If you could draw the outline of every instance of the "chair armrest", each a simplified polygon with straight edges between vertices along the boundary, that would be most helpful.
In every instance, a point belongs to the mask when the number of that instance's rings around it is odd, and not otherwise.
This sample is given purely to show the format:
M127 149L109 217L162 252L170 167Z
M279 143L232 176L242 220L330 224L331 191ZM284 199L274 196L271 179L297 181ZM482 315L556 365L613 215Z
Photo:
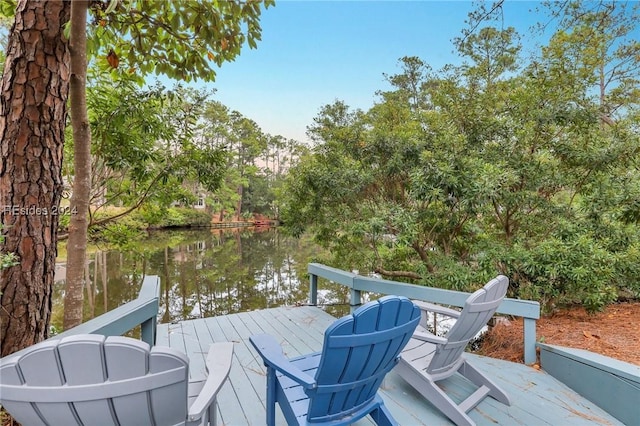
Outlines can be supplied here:
M429 332L425 329L419 326L413 334L412 338L423 341L436 344L445 344L449 340L443 337L437 336Z
M250 341L259 354L262 358L265 366L273 368L288 377L307 388L316 388L316 383L315 379L294 365L284 356L280 344L271 336L267 334L256 335L250 336Z
M188 417L189 421L193 421L202 418L204 412L208 409L215 399L218 392L227 378L231 367L233 352L233 342L222 342L211 344L206 359L206 367L208 374L205 382L197 397L189 408Z
M432 312L449 316L455 318L459 318L460 314L460 311L448 308L442 306L418 300L412 300L412 302L422 310Z

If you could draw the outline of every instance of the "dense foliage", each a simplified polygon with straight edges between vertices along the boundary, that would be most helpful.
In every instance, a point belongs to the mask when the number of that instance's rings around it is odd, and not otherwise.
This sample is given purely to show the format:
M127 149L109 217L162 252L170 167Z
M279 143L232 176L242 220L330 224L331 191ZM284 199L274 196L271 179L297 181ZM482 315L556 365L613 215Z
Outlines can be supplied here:
M541 301L548 310L559 304L580 303L594 311L624 295L640 296L640 235L638 231L640 186L638 166L640 102L640 43L631 36L639 25L624 2L570 2L548 7L561 22L556 32L536 57L525 60L520 52L519 36L513 28L481 27L454 42L465 63L434 71L419 57L405 57L400 60L401 74L386 76L392 90L379 92L379 101L368 111L352 110L340 100L323 108L308 132L317 145L290 172L282 193L281 215L288 229L296 235L308 229L334 254L334 266L375 272L388 278L409 280L431 286L471 291L499 272L512 279L511 295Z
M296 151L299 142L264 133L254 121L214 100L214 91L197 90L179 85L169 88L158 84L139 87L135 77L122 75L116 77L96 67L91 70L91 84L87 87L89 116L93 139L92 148L92 180L90 229L101 230L110 222L121 221L120 230L159 226L171 226L179 223L192 224L190 220L167 223L169 207L176 205L191 206L203 198L210 223L212 216L221 220L250 217L255 213L275 217L275 191ZM65 145L65 165L63 173L68 183L73 182L73 141L71 137ZM122 222L123 217L130 214L145 217L141 223ZM69 225L69 215L63 215L60 224L63 230Z
M3 269L16 265L18 260L14 253L5 253L0 251L0 271ZM0 236L0 242L2 242L4 238L1 233ZM0 223L0 231L2 231L2 227Z

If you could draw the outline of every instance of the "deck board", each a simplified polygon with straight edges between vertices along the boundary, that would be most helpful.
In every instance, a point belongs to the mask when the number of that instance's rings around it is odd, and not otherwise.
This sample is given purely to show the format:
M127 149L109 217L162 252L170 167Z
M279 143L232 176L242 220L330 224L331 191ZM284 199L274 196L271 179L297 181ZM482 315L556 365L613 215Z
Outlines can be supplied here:
M238 369L234 366L239 365L237 346L235 343L234 346L233 367L230 373L229 378L223 386L218 397L218 402L221 424L225 425L240 424L249 424L244 412L241 402L237 392L238 388L237 382L241 379L237 377ZM223 341L232 341L237 342L237 340L229 339L217 321L207 321L206 319L201 321L207 328L211 337L214 342Z
M168 345L187 353L191 361L191 377L196 378L205 375L204 362L208 345L213 342L230 341L235 342L233 363L229 378L218 395L220 424L228 426L256 426L265 424L265 398L266 384L265 367L248 340L251 335L263 333L271 334L282 344L284 352L290 357L321 350L324 330L336 319L320 309L308 306L275 308L180 322L176 324L158 324L157 344ZM467 354L474 365L492 377L512 397L513 403L509 408L490 398L485 398L469 415L479 425L622 425L616 419L549 375L524 365L475 355ZM393 371L386 378L381 388L381 394L386 404L401 425L452 425L447 419ZM453 398L460 400L472 392L472 386L463 378L457 375L441 383L453 393ZM358 426L373 425L369 418L356 422ZM285 425L281 411L277 409L277 424Z
M229 382L232 386L235 394L238 398L241 406L241 413L234 413L232 418L235 418L241 414L244 416L245 421L233 421L227 424L247 424L251 425L264 423L264 405L260 398L260 388L254 388L252 382L266 387L266 378L260 368L256 358L257 356L249 346L248 336L244 339L241 338L232 321L230 321L229 316L218 317L217 323L226 337L227 341L234 341L234 361L229 377ZM221 408L223 415L223 419L225 419L225 411Z
M193 322L194 328L200 344L201 352L203 355L203 364L206 359L206 355L208 352L209 345L215 342L211 335L209 328L204 320L194 320ZM237 404L240 409L239 404L236 398L232 398L233 394L230 392L226 392L221 394L218 398L220 404ZM193 374L193 370L190 366L190 374ZM221 414L218 409L219 417Z

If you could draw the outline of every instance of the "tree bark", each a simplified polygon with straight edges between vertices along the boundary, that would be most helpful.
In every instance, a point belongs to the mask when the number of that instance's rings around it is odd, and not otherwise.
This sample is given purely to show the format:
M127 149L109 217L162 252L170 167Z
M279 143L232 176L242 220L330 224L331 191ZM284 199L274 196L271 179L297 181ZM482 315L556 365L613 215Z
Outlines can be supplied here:
M88 214L91 186L91 136L86 103L86 80L87 66L86 43L86 28L88 1L84 0L76 0L71 3L70 54L71 73L70 82L70 102L71 122L74 145L74 180L71 201L69 232L69 238L67 244L67 269L64 304L64 315L63 326L65 330L73 327L82 323L83 315L83 302L87 240Z
M0 354L4 356L45 339L48 335L51 312L51 298L57 251L56 245L59 207L63 186L61 175L65 124L67 113L66 103L69 89L69 48L62 29L69 18L71 2L57 1L18 0L15 21L9 36L5 66L0 89L0 135L2 141L0 167L0 208L5 240L0 247L1 251L14 252L19 256L19 265L3 270L0 279Z
M376 267L374 271L375 272L386 277L395 278L406 278L418 280L423 279L420 275L414 272L410 271L390 271L386 270L381 267Z
M238 199L236 207L236 221L239 222L241 221L242 208L243 196L243 189L244 189L242 184L240 184L237 189Z

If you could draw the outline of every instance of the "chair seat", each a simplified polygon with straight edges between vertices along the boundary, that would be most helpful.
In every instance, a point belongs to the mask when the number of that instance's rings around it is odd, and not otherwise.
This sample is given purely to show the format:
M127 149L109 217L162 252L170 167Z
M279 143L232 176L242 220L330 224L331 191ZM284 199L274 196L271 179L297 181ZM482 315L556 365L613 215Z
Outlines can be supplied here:
M278 392L282 392L284 399L289 402L292 411L300 424L305 424L309 405L309 398L305 392L304 387L299 383L293 380L278 371L276 374L278 388ZM291 364L313 377L316 373L320 360L321 353L317 352L303 356L290 359Z
M437 351L438 344L422 341L418 339L412 338L401 353L400 362L409 366L417 373L424 374L429 374L433 380L437 380L451 376L453 372L457 371L458 367L466 361L465 355L461 354L453 365L443 373L439 374L433 373L427 370L431 366L431 362ZM416 332L430 333L423 327L418 325Z
M206 381L204 379L202 380L188 383L187 394L187 407L191 407L197 398L201 391Z
M420 341L420 340L412 338L405 347L405 348L401 353L401 358L406 362L413 363L416 361L423 362L425 367L436 352L437 345L429 342ZM420 326L418 326L415 331L428 331Z

